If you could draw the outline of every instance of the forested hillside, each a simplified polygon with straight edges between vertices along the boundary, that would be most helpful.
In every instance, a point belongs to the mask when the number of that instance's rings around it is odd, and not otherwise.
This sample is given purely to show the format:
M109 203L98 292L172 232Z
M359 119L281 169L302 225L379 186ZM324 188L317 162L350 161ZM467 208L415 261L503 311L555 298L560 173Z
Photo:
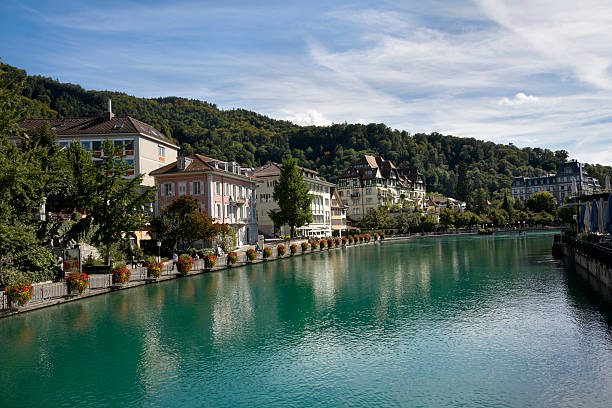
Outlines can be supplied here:
M167 97L150 99L133 97L123 93L103 91L88 91L77 85L63 83L39 76L27 76L25 71L3 64L0 68L25 81L22 94L23 98L23 118L96 116L104 110L108 98L113 99L113 111L118 116L131 116L155 126L180 144L183 153L197 152L226 160L234 160L244 165L255 166L271 161L281 161L284 154L290 153L299 160L300 165L318 170L323 177L334 182L339 174L361 153L379 154L391 160L398 166L418 166L425 175L428 191L435 191L455 197L456 193L459 163L465 163L473 188L481 186L492 192L509 187L513 176L534 176L554 172L559 164L568 158L568 152L536 148L518 148L514 146L438 134L415 134L391 129L383 124L356 125L352 124L338 124L321 127L312 126L304 127L241 109L220 110L213 104L201 101L176 97ZM590 166L590 172L599 178L602 185L605 174L612 174L612 166Z

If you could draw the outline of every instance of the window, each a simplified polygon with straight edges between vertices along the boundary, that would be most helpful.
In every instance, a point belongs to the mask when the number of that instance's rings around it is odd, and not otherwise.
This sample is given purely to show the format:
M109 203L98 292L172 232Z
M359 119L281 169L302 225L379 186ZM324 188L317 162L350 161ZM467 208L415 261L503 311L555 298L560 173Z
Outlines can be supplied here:
M224 183L224 194L225 196L229 196L229 187L228 183Z
M172 196L174 195L173 186L174 186L173 183L164 183L163 186L162 192L164 196Z
M232 195L235 200L237 197L237 187L238 186L234 185L232 187Z
M102 141L93 141L92 144L92 150L95 152L101 152L102 148Z
M218 203L216 205L216 216L217 218L221 218L222 216L222 212L221 205L222 204Z
M368 197L366 199L366 204L371 204L372 202L372 198Z
M91 149L91 142L89 141L82 141L81 144L86 151L90 151Z
M358 180L354 179L356 180L353 180L353 185L354 187L358 187Z
M165 147L161 145L158 145L158 151L159 157L165 158Z
M368 195L372 194L372 189L370 188L366 188L366 195Z
M192 184L192 194L195 195L200 195L201 193L201 183L198 181L194 181Z
M134 143L133 139L129 140L124 140L124 150L134 151Z
M215 182L215 194L217 195L221 195L221 183L219 182Z
M353 210L353 214L355 215L359 215L360 213L360 212L359 208L354 208Z
M178 190L179 196L182 195L186 194L186 182L179 182L178 185Z
M325 198L325 205L328 206L329 204L329 199L327 198Z
M122 150L123 144L124 144L123 140L114 140L113 143L115 148Z
M60 147L68 147L70 143L65 141L60 141L59 143Z

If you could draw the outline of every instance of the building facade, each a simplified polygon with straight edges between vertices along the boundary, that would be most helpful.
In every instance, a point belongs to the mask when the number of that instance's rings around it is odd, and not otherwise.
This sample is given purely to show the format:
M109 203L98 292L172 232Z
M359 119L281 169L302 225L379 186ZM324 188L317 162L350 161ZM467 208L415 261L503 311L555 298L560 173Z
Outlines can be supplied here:
M342 200L336 187L333 187L331 193L331 224L332 232L337 230L341 236L343 231L347 229L347 209Z
M537 177L514 177L511 187L511 194L513 199L526 200L534 193L546 191L553 195L559 204L562 203L566 196L574 194L582 195L594 193L602 189L599 182L596 178L589 176L584 169L584 164L576 161L570 161L560 165L556 174Z
M309 192L313 197L311 205L313 222L297 229L295 234L306 237L320 237L331 236L331 208L330 193L334 185L321 179L316 171L300 167L303 176L303 180L309 188ZM276 226L269 216L269 211L279 209L278 203L273 198L274 187L280 176L282 164L276 163L270 163L254 170L254 175L260 182L257 192L258 200L257 206L259 231L264 235L273 237L290 235L289 226Z
M188 194L197 199L200 204L200 212L209 215L218 223L228 224L234 227L237 232L238 245L254 244L257 240L258 229L257 224L256 193L257 182L252 175L252 169L244 168L233 162L226 162L196 154L186 157L179 157L178 160L152 172L157 189L156 204L156 214L158 215L169 205L180 196Z
M154 180L149 173L167 164L176 161L179 148L164 135L152 126L131 117L115 117L111 109L111 104L109 99L107 111L98 117L67 119L31 119L22 122L18 125L26 131L23 137L27 142L28 135L39 131L48 123L51 129L57 136L58 143L62 146L67 146L75 140L81 143L83 147L95 157L102 154L102 143L107 139L111 140L117 147L122 147L124 156L127 163L133 165L133 175L143 174L143 185L154 186Z
M343 203L347 208L347 216L353 220L359 220L367 213L383 206L410 207L423 208L426 191L422 175L416 168L397 169L390 160L363 154L355 163L341 174L338 183L338 193Z

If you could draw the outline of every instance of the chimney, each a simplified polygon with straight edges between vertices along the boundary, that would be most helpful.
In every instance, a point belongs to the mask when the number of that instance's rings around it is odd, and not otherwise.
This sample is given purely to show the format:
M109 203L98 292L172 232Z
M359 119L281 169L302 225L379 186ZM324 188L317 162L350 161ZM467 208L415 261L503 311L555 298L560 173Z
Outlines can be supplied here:
M107 112L106 110L103 114L103 117L105 121L110 121L114 116L113 112L112 114L111 99L108 99L107 104Z

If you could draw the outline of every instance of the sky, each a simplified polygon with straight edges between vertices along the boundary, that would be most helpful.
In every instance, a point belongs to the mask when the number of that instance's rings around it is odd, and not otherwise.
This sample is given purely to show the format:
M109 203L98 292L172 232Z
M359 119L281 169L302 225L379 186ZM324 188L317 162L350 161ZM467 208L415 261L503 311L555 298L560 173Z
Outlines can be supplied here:
M142 97L177 96L206 100L223 109L242 108L303 125L341 123L380 123L413 133L434 132L516 145L569 150L570 157L582 161L612 165L612 6L609 1L576 0L370 1L238 1L64 1L2 0L0 7L0 57L5 62L36 74L80 85L87 89L119 91Z

